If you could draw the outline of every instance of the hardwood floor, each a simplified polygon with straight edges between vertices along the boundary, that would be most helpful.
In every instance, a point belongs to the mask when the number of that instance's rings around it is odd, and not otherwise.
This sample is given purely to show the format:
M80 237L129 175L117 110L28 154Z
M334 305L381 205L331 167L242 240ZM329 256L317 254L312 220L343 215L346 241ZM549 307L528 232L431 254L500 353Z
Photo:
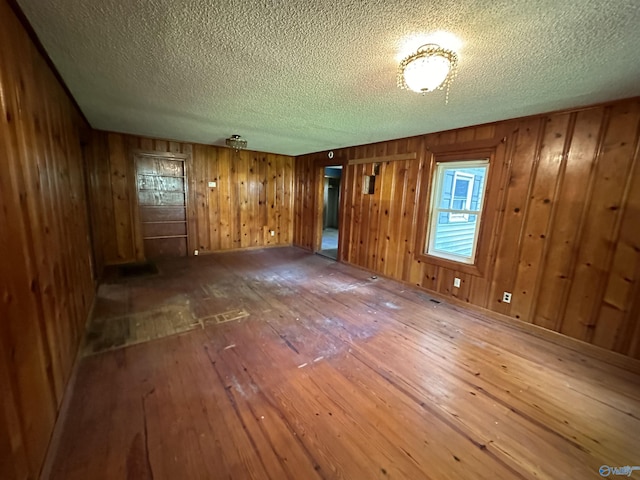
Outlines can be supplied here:
M104 325L134 315L139 323L186 311L191 317L188 331L147 342L83 357L52 466L51 479L325 479L600 478L599 466L640 466L640 376L493 321L475 318L403 285L295 248L278 248L162 261L159 276L110 281L101 286L94 316ZM219 314L241 310L249 315L235 320Z

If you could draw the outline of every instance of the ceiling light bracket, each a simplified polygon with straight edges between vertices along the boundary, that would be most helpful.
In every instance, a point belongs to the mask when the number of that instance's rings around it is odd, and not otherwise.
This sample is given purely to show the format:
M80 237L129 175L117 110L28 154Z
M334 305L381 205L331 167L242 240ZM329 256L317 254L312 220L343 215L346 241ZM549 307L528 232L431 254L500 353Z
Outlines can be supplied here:
M225 140L225 144L230 147L237 151L244 149L246 149L247 145L247 140L242 138L240 135L235 134Z

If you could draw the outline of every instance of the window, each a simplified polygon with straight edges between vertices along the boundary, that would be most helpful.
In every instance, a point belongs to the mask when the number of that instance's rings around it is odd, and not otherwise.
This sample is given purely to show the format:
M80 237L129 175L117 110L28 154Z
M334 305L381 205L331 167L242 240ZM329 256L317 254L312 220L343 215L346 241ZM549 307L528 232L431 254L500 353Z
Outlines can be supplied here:
M425 253L446 259L468 264L474 264L478 240L482 206L484 197L489 161L485 160L469 160L449 162L437 162L433 178L431 208Z
M470 208L473 189L474 175L464 172L460 170L456 170L453 174L453 182L451 187L450 204L449 209L461 211L463 210L468 211ZM449 222L468 222L469 214L449 213Z

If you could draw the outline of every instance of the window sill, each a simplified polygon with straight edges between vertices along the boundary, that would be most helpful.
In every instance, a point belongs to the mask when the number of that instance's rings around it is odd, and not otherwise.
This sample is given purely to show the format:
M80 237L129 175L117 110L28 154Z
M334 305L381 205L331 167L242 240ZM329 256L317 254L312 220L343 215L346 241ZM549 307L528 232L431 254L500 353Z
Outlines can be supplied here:
M416 259L423 263L439 266L458 272L466 273L470 275L482 277L483 275L482 270L478 264L478 258L475 264L469 264L443 258L423 253L416 253Z

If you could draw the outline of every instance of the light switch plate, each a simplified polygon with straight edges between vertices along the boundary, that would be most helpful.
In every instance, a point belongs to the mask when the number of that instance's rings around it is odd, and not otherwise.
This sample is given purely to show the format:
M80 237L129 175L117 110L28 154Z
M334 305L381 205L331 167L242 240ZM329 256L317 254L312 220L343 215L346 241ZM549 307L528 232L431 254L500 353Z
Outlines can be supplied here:
M460 278L456 278L458 277L454 278L454 287L459 288L460 288L461 284L461 282Z
M218 185L217 184L215 181L212 181L208 182L208 187L213 188L214 188Z

